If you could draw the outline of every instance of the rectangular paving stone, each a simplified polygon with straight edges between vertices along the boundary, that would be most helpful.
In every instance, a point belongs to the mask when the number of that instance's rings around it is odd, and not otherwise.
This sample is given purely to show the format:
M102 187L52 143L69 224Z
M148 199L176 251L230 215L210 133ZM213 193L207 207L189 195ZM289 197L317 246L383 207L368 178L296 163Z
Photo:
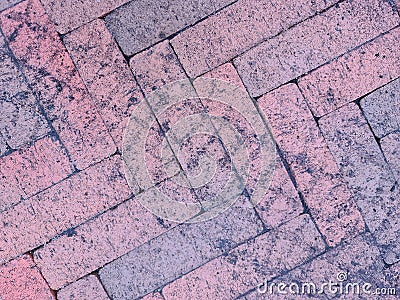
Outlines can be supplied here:
M291 80L300 76L362 44L398 25L399 17L392 9L391 5L387 1L375 0L366 2L362 0L342 2L326 11L311 18L293 27L274 38L270 39L235 59L234 62L245 85L252 96L259 96Z
M395 186L396 181L391 170L386 162L384 157L364 117L356 104L352 103L320 119L319 123L330 150L340 168L345 180L355 196L355 200L360 208L365 221L371 232L375 234L381 245L386 245L385 253L391 248L396 246L397 240L392 235L398 235L398 216L397 218L399 204L397 200L399 196L399 189Z
M37 103L36 99L31 90L28 86L24 77L18 67L6 42L4 37L0 32L0 88L1 92L0 99L0 133L7 144L13 149L18 149L27 144L47 134L50 130L47 121L41 112Z
M306 298L327 299L367 299L371 298L380 299L386 299L386 297L379 298L375 295L363 294L362 287L364 283L369 283L372 285L371 292L377 287L389 287L382 275L385 271L385 266L380 257L379 249L375 244L371 235L363 235L346 242L338 248L335 248L305 264L291 271L286 275L277 278L267 283L268 291L263 286L263 294L256 291L240 299L252 300L255 299L282 299L283 294L279 294L277 285L281 283L286 284L286 288L282 291L290 295L291 299L302 299ZM342 281L343 287L343 293L341 293L338 285L335 293L335 285L330 292L328 282L339 283L338 276L345 279ZM353 283L360 286L360 296L353 293L350 286L348 288L349 294L345 293L347 283ZM291 294L289 290L289 284L297 284L299 287L299 293ZM305 293L302 294L302 285L307 283L314 284L310 289L310 293L307 293L308 287L304 289ZM296 287L293 287L293 291L296 291ZM324 282L327 286L323 287Z
M382 139L381 140L381 147L387 161L398 183L400 182L400 134L399 132L390 134Z
M102 117L118 147L121 148L123 133L131 112L135 105L142 101L143 96L139 90L136 82L131 71L113 38L106 27L103 20L98 20L93 21L66 35L63 39L64 43L72 58L94 101L95 105Z
M326 239L328 245L337 245L342 240L348 239L363 231L364 227L363 221L357 207L353 201L349 190L343 181L335 161L323 139L322 135L304 99L296 85L290 83L264 96L258 100L258 105L269 123L272 133L288 164L299 189L303 195L306 203L319 228Z
M263 229L262 224L256 215L249 202L241 199L226 211L212 219L202 222L191 224L182 224L173 228L164 234L148 242L102 268L99 273L101 280L112 299L135 299L159 288L165 284L196 268L234 247L239 243L244 241L261 233Z
M187 274L164 287L162 293L166 300L179 298L188 299L233 299L249 289L256 287L258 283L289 270L321 253L324 249L323 240L308 215L302 215L276 230L264 234L232 250L228 254L215 259ZM283 257L282 253L287 253Z
M54 289L58 289L63 286L74 281L83 276L90 273L123 255L142 244L166 231L171 225L166 222L164 223L140 204L141 198L149 197L149 190L134 198L129 200L116 207L115 209L109 210L93 219L69 231L48 243L34 252L34 257L49 285Z
M91 164L111 155L115 152L116 148L103 122L98 114L86 89L70 57L38 0L27 0L0 14L2 28L17 59L34 91L38 96L47 115L78 168L83 169Z
M23 0L4 0L0 2L0 11L4 10L22 1Z
M178 56L189 76L195 77L214 68L223 63L228 61L264 40L273 36L295 24L313 15L317 12L333 4L338 1L333 0L325 1L320 0L311 2L307 1L265 1L243 0L235 3L182 32L178 36L173 38L171 42Z
M304 210L298 194L289 177L278 154L276 154L276 159L273 166L274 170L271 181L262 185L269 185L269 189L257 200L256 207L257 211L267 228L273 228L299 215ZM244 86L232 63L227 63L208 72L201 76L201 78L218 79L238 87L244 90ZM242 98L238 97L238 94L234 95L226 94L218 99L229 103L234 107L245 114L251 111L251 107L255 108L250 98L247 94ZM257 184L260 179L258 172L249 175L246 188L250 192L257 188ZM195 80L193 85L201 91L203 88L211 90L216 89L206 85L197 85ZM250 163L261 167L260 161L253 159ZM211 93L212 98L217 98L217 93ZM258 126L266 127L263 123L258 123ZM252 121L252 117L249 116L245 119ZM258 115L258 112L254 111L252 114ZM222 89L222 85L216 87ZM234 122L232 119L230 122Z
M88 276L80 279L65 287L61 289L57 293L57 299L60 300L110 300L97 277L93 275Z
M30 255L24 255L3 265L0 265L0 298L3 300L32 300L36 299L45 300L56 300L55 296L52 292L43 278Z
M361 99L360 104L363 112L375 135L380 138L396 130L400 130L400 78L398 78Z
M219 0L215 1L209 0L193 1L195 0L183 1L169 1L162 3L149 0L139 0L127 4L108 14L105 18L106 23L122 50L127 55L132 55L160 41L209 15L234 1L232 0Z
M34 143L31 147L16 151L0 160L0 193L1 197L0 206L0 212L24 199L26 199L35 194L67 177L74 172L74 168L70 162L67 155L60 142L51 137L46 137Z
M330 112L338 108L351 101L355 100L376 89L386 84L400 76L400 60L399 62L400 51L397 47L392 46L399 43L400 29L396 28L368 43L317 69L299 80L299 86L303 92L313 112L317 116L321 116ZM391 118L386 126L391 127L396 116ZM386 102L388 98L386 97L380 100ZM371 99L373 95L366 97Z
M46 10L59 33L64 34L85 24L112 11L118 7L130 1L128 0L103 0L99 1L87 0L72 0L68 1L56 0L43 0L42 2Z
M56 235L87 220L127 199L132 195L122 173L120 157L116 156L77 174L33 197L18 204L0 215L0 262L6 261L41 245L48 241Z

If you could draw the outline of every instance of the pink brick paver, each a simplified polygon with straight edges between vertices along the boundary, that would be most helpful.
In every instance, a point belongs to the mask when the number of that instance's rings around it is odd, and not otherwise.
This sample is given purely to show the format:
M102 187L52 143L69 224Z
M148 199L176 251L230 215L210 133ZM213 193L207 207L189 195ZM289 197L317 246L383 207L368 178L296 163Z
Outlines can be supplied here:
M179 225L160 236L133 250L126 255L110 263L100 270L100 277L110 296L115 299L133 299L144 295L163 286L167 283L176 279L182 275L189 272L250 238L262 233L263 227L255 212L249 205L248 201L242 199L239 204L231 207L221 214L210 220L203 222Z
M376 0L366 2L362 0L342 2L326 11L291 28L275 38L270 39L235 59L234 61L247 88L252 96L259 96L275 88L284 83L300 76L373 38L395 27L399 22L399 15L393 11L388 1Z
M93 275L88 276L83 278L63 288L57 292L57 299L60 300L110 300L97 277Z
M180 278L163 288L162 293L165 299L232 299L249 290L264 280L273 277L298 265L322 252L324 248L323 240L308 215L303 215L274 231L267 233L245 243L227 254L211 261L203 266ZM282 257L283 250L289 254Z
M287 284L285 291L289 293L288 285L292 283L298 283L301 289L301 283L314 283L316 287L315 295L317 299L332 299L335 295L337 298L339 294L339 290L334 294L329 292L329 286L324 287L325 292L322 296L316 293L321 289L321 284L330 282L339 283L337 277L340 272L347 276L347 280L343 281L344 291L346 283L359 283L361 288L364 283L370 283L372 286L371 291L375 291L376 287L387 288L391 287L391 283L383 278L386 271L385 265L379 260L380 253L378 248L375 244L371 235L363 235L349 241L337 248L331 250L310 262L291 271L286 275L277 278L268 282L270 289L274 282L273 292L274 296L270 297L270 291L260 295L256 290L242 299L248 300L259 299L282 299L283 294L279 295L277 291L277 283L283 283ZM363 294L359 296L354 294L350 290L349 294L343 293L339 299L365 299L378 297L378 296ZM307 295L300 295L299 299L304 299ZM387 296L378 299L394 299ZM387 274L395 274L394 272L388 271ZM298 298L289 298L293 300Z
M14 257L39 246L46 242L56 235L87 220L127 199L132 195L122 173L120 157L114 157L73 176L27 200L20 203L0 215L0 258L0 262L9 260Z
M299 85L305 96L313 112L317 116L321 116L334 110L384 85L400 76L400 49L391 46L399 43L400 37L400 28L395 28L388 33L378 38L316 70L299 81ZM390 126L388 122L385 126ZM397 118L393 115L392 119Z
M304 99L296 85L289 84L267 94L258 100L258 104L270 123L272 133L278 145L283 152L300 190L303 195L312 215L321 231L326 238L329 245L336 245L343 239L350 238L363 230L364 226L361 216L351 198L350 191L342 180L337 166L324 141L322 136Z
M400 59L400 0L187 0L152 1L147 0L0 0L0 300L172 300L211 299L215 300L288 299L359 299L396 300L400 291ZM316 285L336 280L339 272L348 277L343 283L368 282L374 288L396 288L396 295L315 294L311 295L261 294L256 288L266 280L269 284L312 282Z
M194 77L206 72L219 65L230 60L251 47L256 45L264 40L273 36L295 24L313 15L317 12L333 4L338 1L333 0L325 1L268 1L240 0L212 16L179 34L178 36L172 39L172 44L190 77Z
M97 20L85 25L65 36L63 40L80 74L93 98L96 106L112 136L120 149L122 142L122 138L126 123L135 105L141 101L143 97L139 90L132 73L119 50L117 45L102 20Z
M0 265L0 299L5 300L55 300L56 298L39 272L30 255L24 255L4 265Z
M42 273L52 288L57 289L80 278L86 274L90 273L117 258L125 254L136 247L166 231L171 225L160 223L154 215L144 208L136 198L134 198L79 226L46 244L33 253L36 262L40 267ZM138 198L143 197L147 197L147 193L151 193L151 190L137 196Z
M400 183L400 133L396 132L398 133L393 133L385 137L381 140L381 146L382 150L391 169L398 183L399 181Z
M59 142L50 137L46 137L38 141L28 148L14 152L0 160L0 196L1 194L0 211L1 211L21 201L21 199L26 199L33 195L58 182L74 172L72 165L69 161L65 151L61 146Z
M374 133L377 137L381 138L392 132L400 129L400 78L398 78L361 99L360 103L362 110Z
M91 99L70 58L55 31L54 26L50 21L45 13L43 8L38 0L27 0L0 14L1 26L9 42L10 46L35 92L40 95L40 100L48 116L52 121L54 127L78 168L83 169L92 163L108 156L115 152L112 141L103 122L92 105Z
M128 0L104 0L100 1L84 0L72 0L68 1L58 0L41 0L46 10L54 24L58 32L64 34L85 24L103 15L130 1Z
M324 135L331 152L340 168L344 177L355 196L355 200L360 208L366 223L370 230L376 235L379 244L383 245L397 248L397 250L392 250L398 253L399 249L397 241L397 237L399 228L398 220L399 196L399 189L396 185L396 180L379 147L364 117L356 104L351 103L338 110L320 119L320 127Z
M153 45L174 33L190 25L191 25L221 8L235 1L233 0L204 0L200 1L190 0L185 1L181 0L170 1L163 3L147 0L140 0L131 2L107 15L105 19L108 27L115 37L123 52L127 55L132 55L148 47Z
M45 118L42 114L36 100L23 75L20 71L6 43L4 36L0 33L0 84L1 96L0 109L1 113L0 118L0 132L3 138L10 148L14 149L18 149L27 144L47 134L50 130L47 122Z

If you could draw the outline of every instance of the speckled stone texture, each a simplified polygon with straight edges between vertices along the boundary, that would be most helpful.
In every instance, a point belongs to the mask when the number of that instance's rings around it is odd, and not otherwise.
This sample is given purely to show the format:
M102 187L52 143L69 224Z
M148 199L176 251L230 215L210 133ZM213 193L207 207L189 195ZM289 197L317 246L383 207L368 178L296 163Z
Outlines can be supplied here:
M212 69L242 53L246 50L268 38L272 37L280 32L313 15L317 12L337 2L336 0L308 2L310 1L268 1L240 0L223 10L179 34L178 36L172 39L172 44L177 53L180 58L185 69L190 76L194 77Z
M342 179L334 159L330 153L321 133L304 99L296 85L289 84L262 97L258 101L261 110L269 121L272 131L278 145L281 149L287 161L299 188L303 195L305 200L321 231L326 238L329 245L336 245L342 240L356 235L365 228L360 214L351 198L350 192Z
M160 2L148 0L140 0L131 2L109 14L105 19L108 27L115 37L123 52L127 55L132 55L166 38L172 34L196 22L229 4L234 1L230 0L206 0L196 1L192 0L186 1L170 1Z
M291 28L280 35L261 44L234 60L245 85L252 96L259 96L270 90L307 72L343 54L347 51L396 26L399 21L399 16L392 9L388 2L378 0L368 1L356 0L354 1L344 1L332 8Z
M399 195L399 188L396 184L396 180L379 147L371 132L367 123L360 110L356 104L352 103L320 119L320 127L325 136L330 149L343 174L345 179L355 195L355 200L360 208L368 227L377 237L378 243L385 246L386 255L392 247L396 253L398 251L397 238L399 227L398 221Z
M30 142L43 136L48 133L50 129L47 121L41 112L36 99L28 85L15 60L5 40L4 36L0 32L0 109L1 113L0 118L0 132L5 143L12 149L18 149Z
M400 54L400 49L391 47L399 42L399 37L400 29L396 28L384 35L343 56L320 68L299 80L299 85L305 96L312 110L316 116L321 116L338 108L351 101L355 100L381 86L400 76L400 62L398 58Z
M397 79L392 82L375 91L363 98L362 98L360 102L362 110L370 125L374 133L378 138L382 138L390 133L400 129L400 79Z
M0 211L4 210L18 203L23 199L26 199L60 181L74 172L74 168L69 161L65 151L62 147L59 142L51 138L46 137L38 141L30 147L14 152L0 161L0 192L1 198L0 207Z
M60 300L108 300L110 299L107 295L105 291L97 277L93 275L88 276L80 279L70 285L63 288L57 292L57 299Z
M39 270L34 263L30 255L24 255L14 260L13 260L6 264L0 266L0 298L3 300L16 300L29 299L54 300L56 299L54 295L39 272Z
M277 230L262 235L238 247L226 255L217 258L188 274L180 278L163 288L163 294L166 299L175 299L179 297L186 299L217 299L223 295L221 299L233 299L264 280L274 277L288 270L321 253L324 249L324 244L320 235L316 230L315 226L306 214L291 221ZM295 254L282 257L280 252L284 249Z
M400 291L400 111L399 107L400 63L400 0L217 0L161 1L139 0L0 0L0 300L88 300L295 299L359 299L396 300ZM302 295L260 294L256 288L266 280L269 284L337 281L339 272L346 277L342 283L367 282L372 285L373 295L332 294ZM376 288L397 289L396 295L378 295Z
M33 89L38 96L48 117L70 154L79 169L83 169L93 163L114 153L113 142L103 122L93 106L92 101L74 65L43 8L38 0L31 0L23 2L9 10L4 11L0 16L3 31L8 39L10 47Z

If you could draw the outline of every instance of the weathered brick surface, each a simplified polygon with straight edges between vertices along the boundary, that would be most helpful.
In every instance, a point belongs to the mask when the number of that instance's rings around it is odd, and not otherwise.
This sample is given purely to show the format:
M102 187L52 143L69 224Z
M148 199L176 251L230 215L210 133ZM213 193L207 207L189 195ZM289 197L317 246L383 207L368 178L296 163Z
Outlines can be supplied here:
M112 154L116 150L113 142L104 124L91 103L91 99L68 54L38 0L25 1L2 13L0 17L2 28L16 57L29 81L33 89L39 96L40 101L43 105L48 116L52 121L54 127L80 170L95 162Z
M96 276L92 275L88 276L78 280L71 284L63 288L57 292L57 299L60 300L110 300L106 293L104 289L99 281Z
M177 80L185 79L186 77L182 68L168 41L164 41L143 52L132 57L130 61L130 65L139 83L145 94L149 94L153 91L162 86ZM151 68L147 67L151 65Z
M114 157L71 177L35 196L18 204L0 215L0 250L0 261L7 260L41 245L62 232L81 223L103 211L108 209L129 198L131 193L122 174L120 158Z
M140 1L131 2L107 15L105 19L108 27L115 37L123 52L129 56L156 43L174 33L198 21L210 14L234 1L232 0L219 0L215 1L209 0L196 1L192 0L188 1L171 1L164 3L155 2L150 0L138 0Z
M164 300L163 296L159 293L158 292L156 293L151 293L142 298L142 300Z
M394 175L397 180L397 182L400 182L400 133L396 132L398 133L393 133L385 137L381 140L381 147L384 154Z
M222 214L213 219L198 223L180 225L143 245L111 263L100 270L100 278L113 299L132 299L152 291L205 263L247 239L255 236L262 232L262 224L247 201L239 204L231 207Z
M344 177L355 196L355 200L360 208L365 221L369 228L377 237L379 243L389 247L390 244L394 248L397 243L395 237L398 233L399 224L396 217L399 205L398 200L399 191L395 184L395 179L391 170L386 162L382 153L364 117L356 104L352 103L320 119L320 126L331 151Z
M170 225L162 223L151 213L140 204L140 198L145 198L149 196L147 191L107 212L85 223L53 240L36 251L34 255L36 263L40 266L42 273L52 288L57 289L80 278L86 274L90 273L121 256L138 246L164 232ZM118 193L118 188L113 190Z
M27 198L58 182L73 173L74 169L69 161L64 149L61 146L59 142L50 137L46 137L38 141L28 148L14 152L10 155L0 160L0 192L1 198L0 207L0 211Z
M4 0L0 2L0 11L8 8L22 1L23 0Z
M177 299L178 297L186 299L232 299L249 290L265 279L268 279L294 267L320 253L325 249L322 239L308 215L302 215L274 231L262 235L232 250L226 255L213 260L164 287L162 291L165 299ZM296 253L296 255L286 255L282 258L282 253Z
M142 100L142 95L138 89L136 82L123 56L120 52L117 45L102 20L97 20L85 25L65 36L63 40L79 72L94 100L95 105L102 117L113 138L119 147L121 147L123 131L134 106Z
M400 54L400 49L392 46L399 43L400 29L397 28L384 35L379 37L357 49L352 51L307 75L299 81L299 85L305 96L312 110L316 116L321 116L334 110L384 85L400 76L400 62L398 58ZM385 126L391 126L390 123Z
M0 298L3 300L56 300L50 289L41 275L38 269L29 255L24 255L14 260L13 260L6 264L0 266Z
M49 127L37 104L36 99L17 66L3 36L0 32L0 88L1 92L0 99L0 133L9 146L14 149L18 149L24 145L34 140L43 136L50 131Z
M69 1L55 0L43 0L42 2L46 10L56 27L58 32L64 34L85 24L111 11L129 1L130 0L103 0L99 1L85 0L73 0Z
M303 210L303 208L297 192L292 183L287 172L284 167L282 162L278 155L274 167L274 172L270 181L262 184L269 184L269 188L256 206L258 212L264 223L268 228L275 227L299 215ZM227 63L203 75L202 78L213 78L225 81L240 88L244 89L243 84L232 63ZM252 107L254 108L252 101L248 96L242 98L237 95L231 95L227 94L222 97L223 100L229 102L242 113L246 113ZM259 179L259 173L253 170L254 174L251 174L246 187L249 192L257 188L255 185ZM204 88L212 90L207 84L205 87L197 85L195 79L194 86L201 92ZM249 162L260 167L260 161L253 157ZM247 120L252 121L253 118L247 115ZM225 108L225 112L221 114L226 117L227 112ZM213 96L217 96L217 93L209 93ZM264 124L259 124L255 123L259 126L264 126ZM257 111L252 114L258 115ZM236 122L231 119L230 123ZM219 110L224 112L224 109Z
M310 2L306 1L263 1L245 0L237 2L190 28L184 31L172 40L172 44L178 55L185 69L191 77L195 77L223 63L228 61L264 40L277 34L295 24L313 15L317 12L337 2L336 0Z
M313 217L321 231L326 238L329 245L335 245L343 239L351 238L364 229L363 222L360 214L351 198L350 192L343 182L336 164L326 145L309 109L299 90L293 83L282 87L260 98L258 104L268 120L274 137L278 145L282 150L297 183L299 189L302 193Z
M373 238L369 235L363 235L349 241L337 248L333 249L313 260L285 275L268 282L268 286L273 289L273 296L271 296L269 291L261 295L255 291L243 298L247 300L260 299L282 299L283 295L278 293L276 284L283 283L287 284L285 291L290 294L288 287L291 283L295 283L299 284L301 292L301 283L314 283L316 287L315 297L319 299L331 299L335 296L341 299L367 299L373 297L376 299L386 299L386 297L380 298L377 296L362 294L358 296L352 293L344 294L338 297L339 288L335 294L330 292L328 286L324 287L325 292L321 295L316 293L321 290L321 285L330 281L334 283L339 283L337 277L339 273L347 274L347 280L343 281L343 288L345 292L346 283L359 283L361 287L365 283L370 283L372 287L371 291L378 287L390 287L383 277L385 270L385 266L383 262L380 258L380 253L378 248L374 243ZM307 295L300 295L297 299L304 299Z
M358 0L343 2L330 9L291 28L282 34L263 43L234 60L245 85L252 96L259 96L325 63L355 47L392 28L398 24L399 16L392 9L390 3L381 0L367 1Z
M400 130L400 79L397 79L361 99L360 103L363 111L375 135L380 138L396 130Z

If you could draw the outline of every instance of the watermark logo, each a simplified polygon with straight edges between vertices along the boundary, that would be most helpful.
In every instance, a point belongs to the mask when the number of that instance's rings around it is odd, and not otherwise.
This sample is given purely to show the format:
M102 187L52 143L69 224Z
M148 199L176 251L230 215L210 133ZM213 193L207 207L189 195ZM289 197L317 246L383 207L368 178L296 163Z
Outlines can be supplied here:
M164 86L150 94L136 108L132 114L124 135L122 153L127 181L134 191L146 191L145 196L137 197L141 204L161 218L178 222L198 222L212 218L229 208L239 197L247 197L253 205L262 200L267 191L274 172L276 153L274 141L265 123L245 90L235 85L216 79L199 78L192 82L188 80L180 80Z
M261 294L268 294L285 295L289 294L296 295L315 295L324 294L333 296L336 295L380 295L396 295L396 288L392 287L378 287L374 288L372 284L367 282L352 282L348 280L348 276L346 272L339 272L336 277L336 280L330 280L327 282L323 282L318 284L314 282L294 282L290 283L271 281L273 282L264 281L257 286L257 292Z

